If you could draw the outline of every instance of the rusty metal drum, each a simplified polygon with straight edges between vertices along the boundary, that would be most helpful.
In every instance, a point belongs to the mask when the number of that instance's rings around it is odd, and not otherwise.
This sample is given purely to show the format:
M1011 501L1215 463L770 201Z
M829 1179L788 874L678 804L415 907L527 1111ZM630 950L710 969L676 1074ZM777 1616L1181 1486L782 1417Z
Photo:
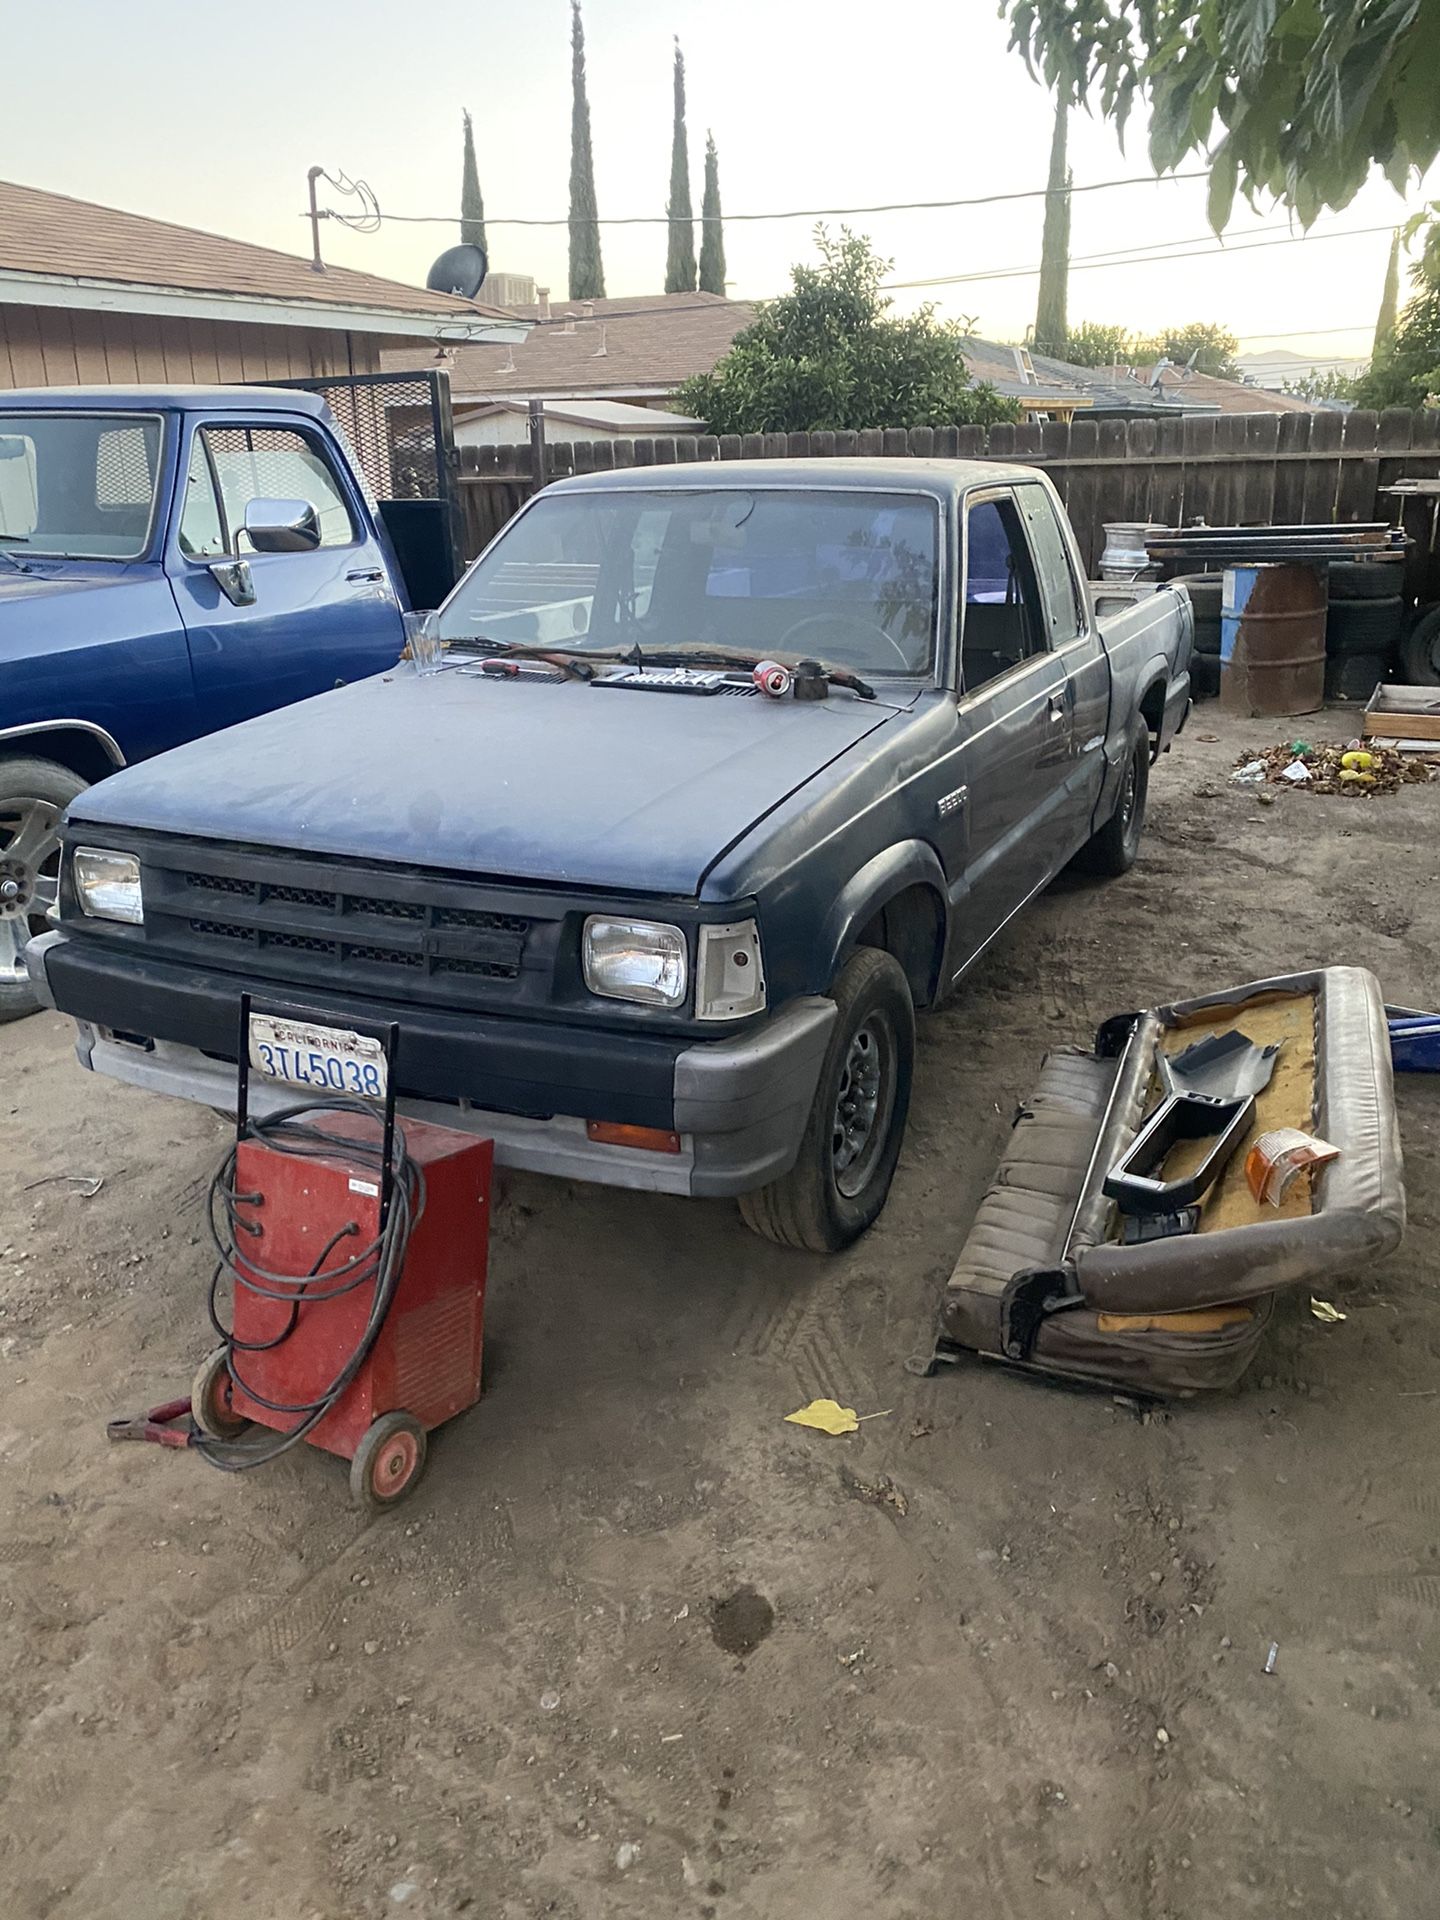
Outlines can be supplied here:
M1292 716L1315 712L1323 706L1326 656L1327 584L1323 565L1260 564L1232 568L1225 571L1221 629L1221 706L1248 716Z

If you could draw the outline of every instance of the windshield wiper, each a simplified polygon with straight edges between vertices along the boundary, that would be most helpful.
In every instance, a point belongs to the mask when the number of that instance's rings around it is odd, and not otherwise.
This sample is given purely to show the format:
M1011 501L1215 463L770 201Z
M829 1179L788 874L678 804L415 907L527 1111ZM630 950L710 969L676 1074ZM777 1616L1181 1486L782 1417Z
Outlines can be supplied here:
M0 544L0 556L7 560L15 570L27 575L34 571L21 558L10 552L4 544ZM0 533L0 543L9 542L28 543L28 536Z
M468 635L448 642L449 646L477 652L487 659L502 660L531 660L554 666L573 677L585 680L593 679L593 672L587 663L593 661L612 663L630 659L630 652L611 649L570 649L560 646L487 639L484 635Z
M772 657L762 653L718 648L697 647L668 649L647 648L643 665L728 667L749 672L763 660ZM806 656L798 665L814 668L830 683L853 692L861 699L876 699L875 689L850 668Z

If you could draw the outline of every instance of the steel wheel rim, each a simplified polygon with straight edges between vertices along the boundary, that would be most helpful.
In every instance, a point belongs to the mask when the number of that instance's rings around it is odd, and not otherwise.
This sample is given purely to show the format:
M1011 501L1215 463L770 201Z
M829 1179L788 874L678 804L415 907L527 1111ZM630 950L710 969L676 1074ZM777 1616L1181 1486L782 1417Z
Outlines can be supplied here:
M868 1183L883 1151L894 1106L896 1048L890 1020L877 1011L861 1024L851 1038L842 1067L831 1122L831 1171L839 1193L853 1199Z
M1139 783L1138 756L1133 753L1126 769L1120 802L1120 816L1123 835L1128 838L1135 817Z
M0 813L0 985L25 983L24 947L28 939L46 930L48 909L57 902L61 808L45 800L21 797L6 802Z
M382 1499L393 1498L406 1487L417 1469L419 1457L419 1442L415 1435L406 1430L390 1437L381 1448L372 1470L371 1479L376 1497Z

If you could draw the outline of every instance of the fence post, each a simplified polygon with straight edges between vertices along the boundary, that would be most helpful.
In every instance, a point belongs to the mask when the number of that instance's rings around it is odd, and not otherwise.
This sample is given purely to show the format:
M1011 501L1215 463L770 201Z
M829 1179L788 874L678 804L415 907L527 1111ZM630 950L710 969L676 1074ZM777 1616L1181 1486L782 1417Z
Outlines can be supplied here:
M533 397L529 400L528 411L529 439L531 458L531 470L534 493L542 490L546 483L546 447L544 401Z

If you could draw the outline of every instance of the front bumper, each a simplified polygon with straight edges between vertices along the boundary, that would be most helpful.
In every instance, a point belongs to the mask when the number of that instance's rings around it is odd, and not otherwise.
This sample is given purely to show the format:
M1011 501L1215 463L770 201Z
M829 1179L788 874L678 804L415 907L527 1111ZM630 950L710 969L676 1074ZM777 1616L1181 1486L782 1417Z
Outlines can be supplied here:
M727 1196L753 1190L789 1170L798 1151L837 1009L821 996L794 999L756 1029L725 1040L698 1043L528 1020L481 1016L284 988L273 998L329 1024L400 1024L398 1111L494 1139L497 1163L598 1183L700 1196ZM61 930L31 941L25 958L42 1002L75 1018L81 1065L127 1083L234 1111L239 996L244 983L138 954L116 952ZM585 1121L615 1121L677 1132L682 1152L667 1154L591 1141ZM296 1091L254 1083L251 1102L257 1112L293 1101Z

